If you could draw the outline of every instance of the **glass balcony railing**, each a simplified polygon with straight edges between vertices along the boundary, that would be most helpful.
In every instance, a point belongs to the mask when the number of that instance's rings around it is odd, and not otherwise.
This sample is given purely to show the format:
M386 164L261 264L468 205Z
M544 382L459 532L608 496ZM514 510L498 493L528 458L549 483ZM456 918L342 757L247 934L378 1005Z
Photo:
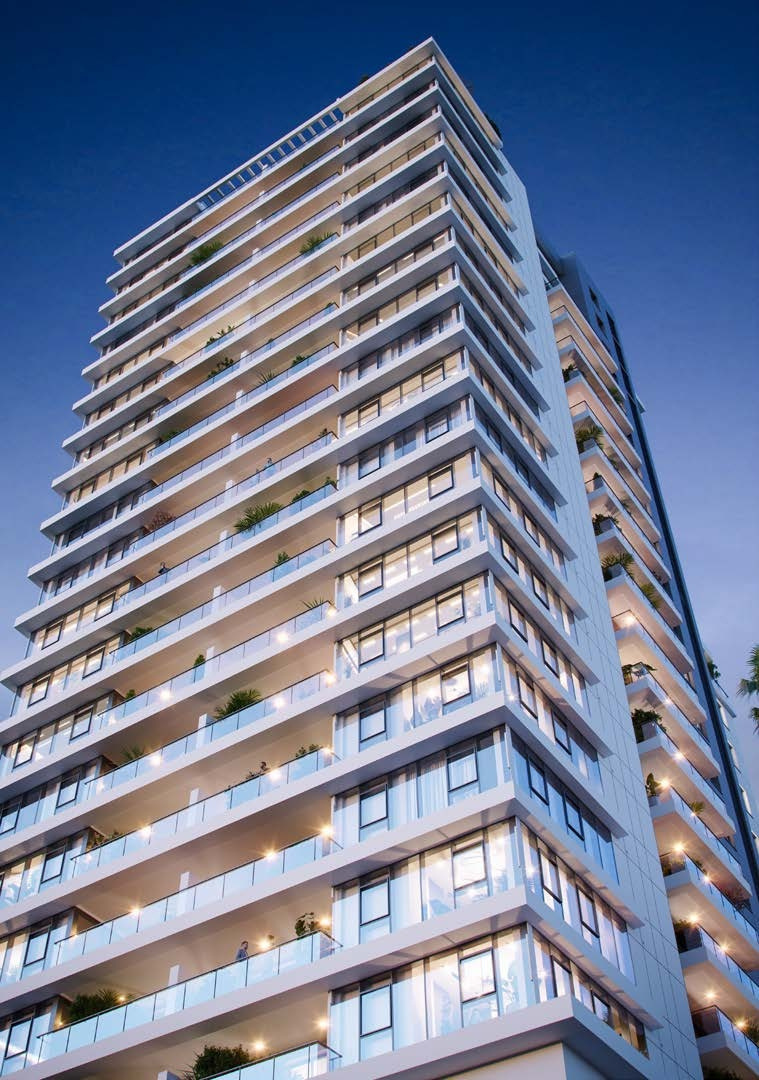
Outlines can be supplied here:
M713 905L735 924L746 937L759 947L759 932L711 880L709 876L702 870L684 852L672 852L662 857L662 869L665 877L687 869L692 879L697 882L700 889L708 895Z
M317 834L213 877L176 891L141 908L137 908L79 933L60 939L51 951L48 967L52 967L83 956L88 956L99 949L147 931L209 904L237 896L264 882L321 859L341 849L335 840L325 834Z
M683 953L703 947L715 965L726 970L748 996L759 1004L759 984L727 953L718 944L702 927L696 925L677 931L676 936L679 952Z
M341 1062L340 1055L323 1044L315 1043L284 1052L272 1057L260 1059L250 1064L219 1075L213 1080L309 1080L313 1077L321 1075L340 1067Z
M702 839L718 858L726 862L733 872L743 877L743 870L738 859L729 848L727 841L715 834L673 787L669 787L661 794L649 797L649 806L665 805L670 801L681 816L688 821L691 827Z
M336 344L332 342L310 355L303 358L271 379L265 382L206 417L201 421L156 447L148 453L150 457L156 456L211 424L217 420L278 385L301 374L304 370L337 348ZM218 381L239 370L253 359L253 355L249 355L209 377L182 395L159 407L153 415L153 419L188 402L203 392Z
M669 754L676 760L677 764L693 781L701 790L705 792L723 814L727 815L727 808L721 795L717 790L712 782L703 775L678 747L662 727L657 724L646 723L643 728L645 738L659 738L665 745Z
M751 1039L716 1006L712 1006L691 1014L697 1039L711 1035L721 1033L729 1042L733 1042L742 1052L759 1064L759 1046Z
M636 681L647 679L657 687L665 707L673 712L686 731L693 733L705 749L711 753L710 745L705 733L699 725L689 718L677 704L672 700L667 692L644 663L629 665L629 674L625 675L625 685L633 685Z
M283 944L248 958L202 974L83 1020L40 1036L37 1051L26 1063L43 1062L76 1049L93 1045L101 1040L181 1012L201 1003L212 1001L232 992L266 981L294 968L308 965L334 953L339 947L338 943L324 933L319 932Z
M72 858L69 864L69 879L73 878L141 850L191 828L195 828L230 810L255 800L268 793L331 765L336 758L331 751L320 748L260 775L252 776L233 786L153 822L146 826L93 848Z
M338 391L331 385L312 396L217 450L193 465L175 474L160 484L146 492L138 498L137 505L142 506L184 481L205 471L209 468L259 439L283 426L295 417L324 402Z

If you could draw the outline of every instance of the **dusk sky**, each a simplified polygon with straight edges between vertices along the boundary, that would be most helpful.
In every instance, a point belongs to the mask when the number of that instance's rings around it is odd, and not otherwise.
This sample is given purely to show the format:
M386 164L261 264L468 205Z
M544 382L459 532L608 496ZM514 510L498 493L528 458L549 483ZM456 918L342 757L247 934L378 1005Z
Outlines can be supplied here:
M734 1L708 11L690 3L489 5L391 2L329 9L295 1L285 5L147 4L136 0L127 6L68 4L35 9L15 4L4 15L4 189L0 210L4 281L0 296L4 384L0 633L0 667L21 658L25 642L11 629L14 617L37 601L25 570L49 550L37 527L59 505L48 484L67 464L59 443L78 426L69 406L86 388L79 371L96 356L87 339L102 326L96 308L109 296L103 280L114 270L113 248L247 158L432 33L503 133L505 152L527 186L535 219L557 250L577 251L613 306L637 387L702 634L732 693L752 644L759 640L759 501L757 487L759 381L759 5ZM746 720L740 737L752 760L753 788L759 794L756 740Z

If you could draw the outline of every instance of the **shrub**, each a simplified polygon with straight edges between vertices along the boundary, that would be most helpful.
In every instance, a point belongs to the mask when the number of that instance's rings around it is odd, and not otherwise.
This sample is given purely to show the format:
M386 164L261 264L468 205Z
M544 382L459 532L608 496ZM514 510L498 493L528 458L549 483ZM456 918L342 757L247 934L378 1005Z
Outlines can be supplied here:
M126 746L122 750L122 762L126 763L137 760L143 757L146 752L145 747L135 744Z
M291 505L306 497L312 493L309 489L301 489L292 497L291 501Z
M295 755L295 759L299 759L321 749L321 744L312 743L307 747L301 744Z
M69 1009L68 1022L73 1023L116 1007L124 1001L124 997L117 994L114 990L107 988L102 988L90 994L84 993L77 994L72 1001Z
M660 782L654 777L653 773L649 773L645 780L645 784L647 795L650 797L655 797L659 795L661 788Z
M203 244L194 251L190 257L190 266L199 266L210 258L220 250L224 246L220 240L216 240Z
M304 607L308 610L315 610L328 602L325 597L315 597L311 599L302 602Z
M214 1045L205 1045L202 1050L196 1056L192 1066L183 1073L183 1080L204 1080L236 1067L251 1063L255 1058L241 1045L230 1047Z
M303 914L295 921L294 928L295 934L298 939L316 932L319 925L314 912L310 911Z
M648 582L640 583L636 581L638 587L652 607L656 610L660 605L660 597L654 586Z
M261 701L262 696L258 690L254 689L241 689L231 693L225 703L217 708L214 714L216 719L222 719L246 708L256 704Z
M667 730L661 722L661 716L656 710L650 709L637 708L631 713L631 717L637 742L642 742L644 738L643 728L646 723L650 723L659 727L663 731Z
M316 250L317 248L334 234L332 233L326 233L324 234L314 234L308 237L300 247L300 254L305 255L309 254Z
M153 626L145 627L138 626L131 631L127 633L127 643L131 643L148 634L153 632L154 628Z
M633 557L631 553L623 551L605 556L601 563L604 579L607 580L611 577L610 571L617 566L622 567L626 572L633 561Z
M174 515L166 511L158 511L143 527L145 532L149 534L169 524L174 521Z
M205 655L201 653L196 657L193 663L193 668L197 668L205 664Z
M566 383L577 369L574 363L570 363L562 370L563 378Z
M246 532L250 531L267 518L275 514L282 509L282 505L276 502L271 501L266 503L254 505L245 509L242 516L235 524L235 528L237 532Z
M578 451L582 452L584 444L589 441L595 441L601 450L604 450L603 434L603 430L599 425L592 423L585 423L575 430L575 437Z
M224 371L233 366L235 362L230 357L222 357L207 374L206 379L209 380L220 374Z
M285 551L281 551L277 554L275 562L275 566L280 566L290 561L290 556Z
M163 444L168 442L175 437L180 433L178 429L172 429L159 436L159 444Z

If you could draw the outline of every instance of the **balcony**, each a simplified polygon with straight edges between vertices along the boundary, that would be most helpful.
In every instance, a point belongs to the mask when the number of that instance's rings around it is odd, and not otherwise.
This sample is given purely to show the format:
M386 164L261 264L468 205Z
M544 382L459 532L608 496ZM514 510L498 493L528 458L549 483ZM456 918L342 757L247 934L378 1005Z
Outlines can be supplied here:
M676 941L684 972L687 990L691 1006L700 1009L713 1004L718 998L721 1007L734 1016L749 1016L754 1017L759 1015L759 985L703 927L689 924L685 926L676 926Z
M575 432L591 429L599 432L594 438L600 444L601 440L610 441L621 472L640 500L645 501L649 496L642 477L642 461L626 433L622 431L609 411L604 408L597 399L591 404L580 394L574 392L573 384L581 383L581 379L577 377L566 382L571 414Z
M692 672L693 661L684 643L675 631L667 622L662 612L666 612L669 605L663 602L661 588L650 587L635 566L626 567L614 564L604 569L605 587L611 615L615 629L634 624L641 626L673 666L683 672ZM678 616L677 625L681 622Z
M663 560L657 545L658 541L643 529L632 513L632 505L618 495L600 473L585 483L585 487L596 536L600 537L603 530L611 527L619 532L624 540L647 568L651 575L658 579L668 582L671 577L669 569Z
M696 691L687 677L692 669L692 662L675 664L659 643L631 611L611 617L623 671L633 668L655 672L657 679L670 697L678 702L684 710L703 711Z
M662 856L661 863L673 918L679 922L703 926L746 970L756 970L759 966L759 932L736 905L742 901L737 897L735 902L725 893L719 889L708 872L699 868L684 852L671 852Z
M742 1029L715 1005L692 1014L697 1046L703 1065L725 1070L745 1080L754 1080L759 1073L759 1048L755 1042L747 1036Z
M716 835L673 787L663 788L655 795L649 794L649 803L659 850L663 852L673 851L677 854L687 851L694 858L698 858L716 881L728 883L727 887L750 892L740 862L726 840Z
M580 450L580 462L587 490L602 482L613 493L617 500L652 545L661 540L661 535L648 507L648 501L642 502L616 464L593 439L586 439Z
M705 714L699 703L696 707L687 702L688 714L680 708L654 676L647 665L634 663L625 666L623 671L631 712L635 707L651 708L661 713L664 724L673 735L675 741L702 775L711 777L719 774L720 768L712 752L704 727Z
M657 723L643 723L638 740L638 748L644 777L651 773L665 786L675 786L689 804L701 804L703 808L699 813L713 831L732 834L735 830L735 824L728 814L726 805L720 793L678 747L665 730Z

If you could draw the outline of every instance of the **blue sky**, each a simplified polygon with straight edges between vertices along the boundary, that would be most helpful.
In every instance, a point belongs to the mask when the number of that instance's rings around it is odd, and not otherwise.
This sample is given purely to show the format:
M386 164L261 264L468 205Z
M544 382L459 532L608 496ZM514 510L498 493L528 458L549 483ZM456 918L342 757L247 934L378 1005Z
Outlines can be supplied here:
M0 558L0 667L22 656L23 642L11 629L14 616L36 600L24 570L47 552L37 524L57 507L48 483L66 464L59 444L76 426L68 407L84 390L79 370L94 357L88 338L97 329L114 247L431 33L503 131L506 153L528 186L534 217L557 249L578 251L613 306L647 417L650 435L701 629L732 691L759 631L759 502L755 469L759 448L759 6L731 1L715 11L689 3L491 5L475 2L448 11L438 1L354 6L346 20L297 1L286 6L135 3L129 5L73 4L42 10L16 5L4 17L4 189L0 212L4 256L0 297L3 355L4 422L0 428L4 517Z

